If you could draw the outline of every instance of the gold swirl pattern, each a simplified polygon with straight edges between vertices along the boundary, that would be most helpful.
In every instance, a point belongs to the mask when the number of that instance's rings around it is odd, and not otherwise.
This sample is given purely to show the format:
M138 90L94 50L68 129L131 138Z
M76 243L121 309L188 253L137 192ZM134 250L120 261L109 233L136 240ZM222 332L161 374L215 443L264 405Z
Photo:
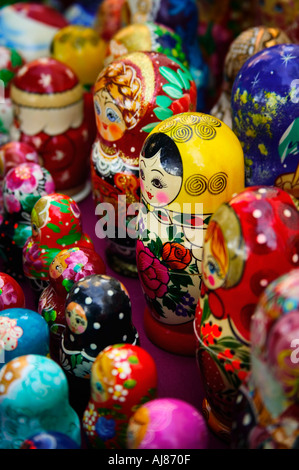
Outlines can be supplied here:
M179 124L171 130L170 135L171 137L175 142L182 143L188 142L193 136L193 131L191 127L190 126L182 125Z
M197 136L198 137L204 140L209 140L213 139L216 135L216 131L214 127L204 122L199 122L195 127L195 133Z
M182 124L189 125L194 125L202 120L202 116L200 116L192 114L182 114L180 117L180 121Z
M168 119L164 121L159 125L157 126L156 130L160 132L165 132L170 131L175 127L177 126L177 121L174 119Z
M211 194L216 195L217 195L224 191L227 185L227 180L228 176L223 172L218 172L209 179L208 186L208 190Z
M206 122L208 124L215 127L221 127L221 121L214 117L209 115L202 115L201 118L201 120Z
M185 189L188 194L192 196L198 196L202 194L207 190L208 186L208 180L204 175L198 174L196 174L191 176L186 180L185 185Z
M224 172L218 172L209 179L205 176L200 174L196 174L191 176L186 180L185 185L185 191L191 196L199 196L207 190L211 195L217 195L224 191L227 185L227 181L228 177Z

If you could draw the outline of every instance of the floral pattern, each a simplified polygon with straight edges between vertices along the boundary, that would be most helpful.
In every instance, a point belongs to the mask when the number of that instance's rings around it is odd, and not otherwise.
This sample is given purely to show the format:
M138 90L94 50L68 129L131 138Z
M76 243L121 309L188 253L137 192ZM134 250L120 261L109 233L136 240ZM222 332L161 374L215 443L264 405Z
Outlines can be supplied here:
M17 326L17 322L15 319L11 319L6 317L0 317L0 344L2 343L5 350L10 351L16 349L18 344L18 339L23 335L23 331L21 327Z

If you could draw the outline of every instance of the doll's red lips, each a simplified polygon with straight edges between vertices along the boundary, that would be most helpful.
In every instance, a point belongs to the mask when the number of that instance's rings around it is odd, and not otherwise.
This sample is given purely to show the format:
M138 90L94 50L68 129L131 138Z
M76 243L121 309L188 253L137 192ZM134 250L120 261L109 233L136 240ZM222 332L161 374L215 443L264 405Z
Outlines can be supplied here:
M150 200L154 197L150 192L147 192L147 194Z
M104 129L105 131L108 127L108 125L104 123L102 123Z

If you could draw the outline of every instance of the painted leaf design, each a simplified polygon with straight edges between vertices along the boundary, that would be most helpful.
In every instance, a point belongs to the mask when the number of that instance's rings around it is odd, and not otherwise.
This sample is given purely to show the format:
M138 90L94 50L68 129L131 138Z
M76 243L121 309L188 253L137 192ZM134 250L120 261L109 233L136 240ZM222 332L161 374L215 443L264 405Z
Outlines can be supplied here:
M162 86L163 91L173 98L176 99L178 99L182 97L183 95L181 88L180 88L173 84L166 84Z
M157 117L159 119L162 121L172 116L173 115L173 111L171 109L167 108L158 107L153 110L154 113Z
M142 130L143 131L147 133L149 133L160 123L158 122L153 122L155 123L151 123L143 127Z
M178 70L177 72L184 85L183 86L186 90L190 89L190 80L187 74L183 71L179 69Z
M135 387L137 383L137 381L133 379L129 379L125 381L123 385L125 389L131 389Z
M161 74L167 81L181 89L182 87L183 89L183 83L180 78L177 72L174 71L168 67L163 66L159 68Z
M158 95L156 98L156 102L159 107L163 107L165 108L170 106L172 102L172 101L169 97L162 95Z

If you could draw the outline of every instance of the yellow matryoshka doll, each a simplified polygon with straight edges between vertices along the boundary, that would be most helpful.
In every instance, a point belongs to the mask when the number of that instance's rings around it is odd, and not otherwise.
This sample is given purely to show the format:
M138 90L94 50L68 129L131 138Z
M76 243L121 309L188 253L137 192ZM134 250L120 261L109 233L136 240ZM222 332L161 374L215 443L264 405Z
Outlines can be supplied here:
M228 200L232 194L240 192L244 187L244 162L242 148L237 138L228 126L221 121L207 114L190 112L181 114L165 120L153 129L143 145L140 158L140 185L142 202L137 221L138 236L136 253L138 273L147 303L144 320L146 333L151 341L163 349L182 355L193 355L195 351L195 337L192 326L200 291L202 252L204 234L211 216L221 203Z

